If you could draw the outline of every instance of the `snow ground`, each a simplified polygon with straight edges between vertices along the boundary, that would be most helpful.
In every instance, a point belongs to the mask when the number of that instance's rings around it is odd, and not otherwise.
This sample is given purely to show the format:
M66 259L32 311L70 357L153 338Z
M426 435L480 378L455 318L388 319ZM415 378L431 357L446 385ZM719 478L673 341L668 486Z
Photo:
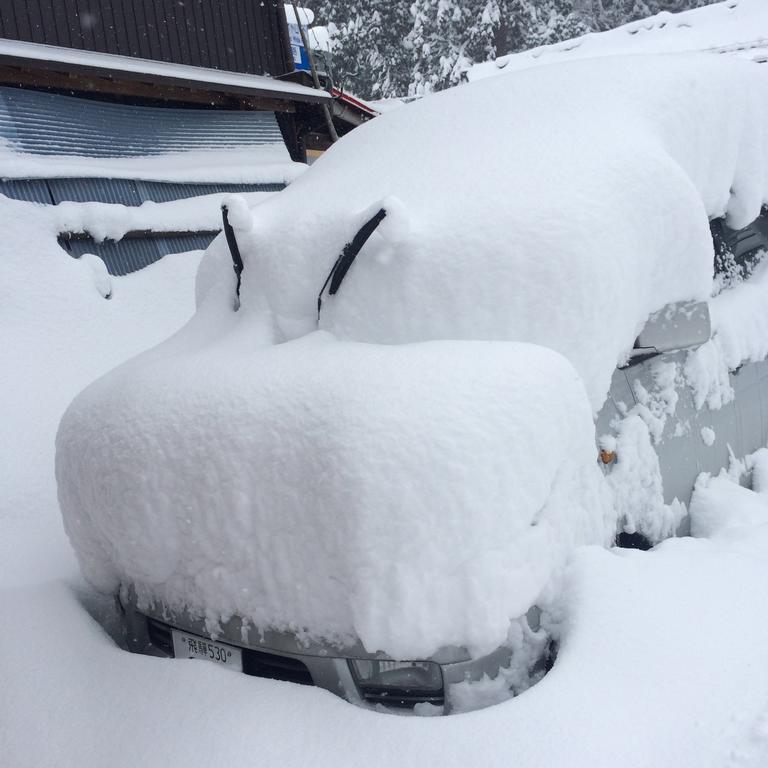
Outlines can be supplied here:
M0 671L4 694L0 701L0 740L7 765L17 768L56 766L130 766L258 764L288 766L402 765L615 767L762 768L768 759L768 668L763 654L768 638L763 591L768 573L768 531L765 523L730 540L671 540L650 553L584 548L570 565L565 638L556 666L544 680L518 698L484 710L442 719L392 716L358 709L320 690L242 676L195 661L174 661L135 656L120 651L84 610L82 586L72 572L62 571L58 579L3 589L0 598Z

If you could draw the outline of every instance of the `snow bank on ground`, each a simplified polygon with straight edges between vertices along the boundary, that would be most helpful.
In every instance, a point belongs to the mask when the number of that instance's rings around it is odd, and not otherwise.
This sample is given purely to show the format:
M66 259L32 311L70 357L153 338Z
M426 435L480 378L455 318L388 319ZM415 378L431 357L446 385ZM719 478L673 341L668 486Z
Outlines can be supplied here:
M379 117L347 136L279 197L259 208L252 228L239 236L245 263L242 304L270 316L275 340L295 338L318 327L317 296L343 247L371 215L383 206L388 214L354 262L336 296L325 296L318 326L345 340L397 343L443 338L523 340L556 349L570 359L584 380L595 411L602 405L614 367L627 353L648 315L670 301L707 298L711 289L713 253L707 217L727 214L733 227L751 223L768 197L768 73L746 62L693 54L680 56L626 57L542 68L459 87Z
M477 64L468 70L468 79L474 81L535 66L604 56L701 51L732 54L762 62L768 59L768 5L762 0L729 0L675 14L665 12L600 33L591 33L555 44L530 49L519 53L502 56L493 61Z
M96 273L86 259L74 259L55 242L59 229L56 208L0 198L0 219L4 223L0 255L0 390L3 394L0 426L0 519L3 525L0 542L3 582L7 585L22 578L21 573L34 572L41 579L52 572L61 572L62 562L71 559L61 527L53 478L54 435L61 415L77 392L96 377L171 334L188 318L194 309L193 286L200 253L170 255L137 274L111 279L112 299L107 302L99 292L104 272Z
M768 525L768 498L736 484L726 474L712 478L705 475L697 484L691 504L691 532L693 536L710 538L732 535L735 531L753 528L756 525Z
M66 768L78 766L200 766L260 763L269 766L335 768L354 762L377 768L394 764L412 767L436 764L450 768L517 766L521 768L649 768L764 768L768 760L768 667L764 652L768 639L763 587L768 579L768 539L763 525L730 540L682 539L670 541L650 552L581 549L567 571L568 590L549 613L557 617L562 646L554 668L539 684L517 698L482 711L446 718L391 717L352 706L320 689L240 675L200 661L150 658L123 653L87 614L70 586L59 583L0 590L0 675L4 694L0 699L0 737L5 762L18 768ZM726 509L740 503L740 488L730 485L738 494L722 498ZM216 727L201 727L202 710ZM24 627L24 643L11 629Z
M213 622L236 613L261 628L302 629L311 637L350 643L359 638L370 651L382 650L399 658L425 657L446 645L465 646L479 656L504 643L511 618L522 615L537 600L568 551L582 542L610 543L616 526L596 465L591 413L576 373L562 357L540 347L513 343L445 342L398 346L339 343L322 334L246 354L216 347L190 356L130 365L86 389L64 417L57 440L59 497L67 529L88 580L104 591L115 591L120 584L136 584L140 600L158 598L175 610L188 606Z

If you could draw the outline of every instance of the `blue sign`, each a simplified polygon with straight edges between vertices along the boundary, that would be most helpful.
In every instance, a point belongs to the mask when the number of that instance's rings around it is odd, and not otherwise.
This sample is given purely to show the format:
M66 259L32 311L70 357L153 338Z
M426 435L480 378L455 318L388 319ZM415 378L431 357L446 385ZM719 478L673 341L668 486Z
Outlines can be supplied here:
M311 71L308 54L302 42L300 29L298 24L291 23L289 22L288 26L292 55L295 70ZM305 32L307 31L305 26Z

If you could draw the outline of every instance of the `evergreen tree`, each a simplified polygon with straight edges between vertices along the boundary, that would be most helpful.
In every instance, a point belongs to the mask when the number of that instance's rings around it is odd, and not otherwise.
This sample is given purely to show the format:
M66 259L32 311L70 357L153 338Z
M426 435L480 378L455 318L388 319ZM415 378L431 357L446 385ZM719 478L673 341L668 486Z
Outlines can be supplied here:
M408 93L410 81L410 53L403 43L412 27L412 17L407 3L384 0L349 0L342 2L335 0L324 0L317 10L319 18L328 24L334 43L332 60L335 85L366 98L382 98L396 94Z
M601 0L596 0L595 4L598 6L598 12L592 23L592 28L601 31L614 28L618 26L654 15L662 11L677 12L709 4L714 0Z
M708 4L714 0L322 0L318 13L319 23L328 23L333 39L333 67L336 84L365 98L381 98L423 93L457 85L470 65L507 54L576 37L587 32L609 29L665 10L675 12Z
M479 61L485 61L506 53L555 42L585 33L590 29L574 11L571 0L450 0L415 0L411 8L414 18L413 30L406 40L413 57L413 70L409 93L426 92L456 85L470 66Z

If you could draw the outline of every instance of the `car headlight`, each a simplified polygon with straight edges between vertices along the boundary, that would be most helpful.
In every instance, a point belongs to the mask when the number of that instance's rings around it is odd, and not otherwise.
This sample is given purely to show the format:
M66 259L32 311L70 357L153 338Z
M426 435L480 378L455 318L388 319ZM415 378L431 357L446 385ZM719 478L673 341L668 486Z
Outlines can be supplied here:
M400 690L435 692L441 691L443 686L442 674L439 665L433 662L412 661L350 660L350 667L359 686L364 689L378 688L383 689L389 688Z

